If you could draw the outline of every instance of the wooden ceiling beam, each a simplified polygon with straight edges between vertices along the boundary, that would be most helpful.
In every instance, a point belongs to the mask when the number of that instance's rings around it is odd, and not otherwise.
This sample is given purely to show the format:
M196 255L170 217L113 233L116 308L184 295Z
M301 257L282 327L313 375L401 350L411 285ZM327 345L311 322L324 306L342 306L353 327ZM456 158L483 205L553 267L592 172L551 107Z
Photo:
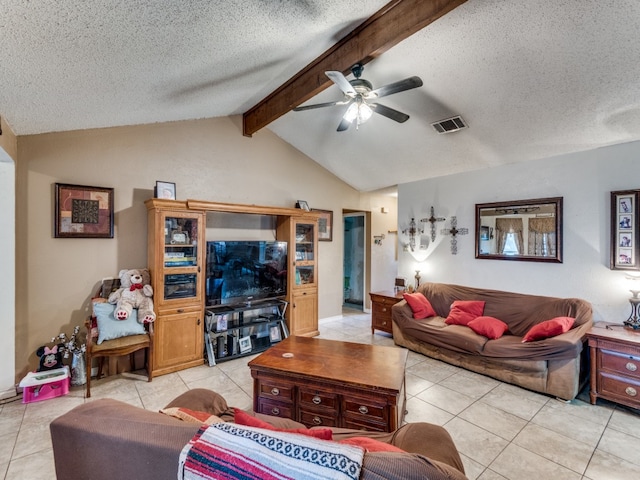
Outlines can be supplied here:
M359 63L365 64L408 37L432 23L468 0L393 0L382 8L264 99L243 114L243 135L250 136L289 111L313 97L333 84L325 75L324 71L335 70L348 74L352 65Z

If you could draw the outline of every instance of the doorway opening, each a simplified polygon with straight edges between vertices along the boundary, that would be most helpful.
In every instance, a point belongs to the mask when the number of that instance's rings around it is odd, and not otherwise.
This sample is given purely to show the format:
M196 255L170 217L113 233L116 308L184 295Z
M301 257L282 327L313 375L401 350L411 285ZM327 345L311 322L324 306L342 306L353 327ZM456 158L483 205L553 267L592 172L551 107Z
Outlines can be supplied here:
M366 256L366 217L364 212L344 213L344 244L343 267L343 307L360 310L364 310L364 306L366 274L366 264L365 260Z

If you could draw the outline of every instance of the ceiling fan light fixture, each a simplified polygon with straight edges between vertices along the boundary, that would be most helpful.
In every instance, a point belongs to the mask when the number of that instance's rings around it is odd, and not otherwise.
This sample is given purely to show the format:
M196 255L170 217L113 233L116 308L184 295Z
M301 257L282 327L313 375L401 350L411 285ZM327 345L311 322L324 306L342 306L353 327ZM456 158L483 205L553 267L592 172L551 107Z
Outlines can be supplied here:
M345 120L351 123L355 120L357 125L364 123L370 119L373 113L372 108L363 101L358 101L351 104L348 108L344 116Z

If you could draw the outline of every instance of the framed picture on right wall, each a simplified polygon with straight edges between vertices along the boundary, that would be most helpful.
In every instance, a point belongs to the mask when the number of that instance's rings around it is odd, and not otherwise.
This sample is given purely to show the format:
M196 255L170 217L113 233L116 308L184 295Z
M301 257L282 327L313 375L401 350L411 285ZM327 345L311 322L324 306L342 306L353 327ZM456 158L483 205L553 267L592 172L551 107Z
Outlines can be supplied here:
M610 268L616 270L640 270L640 232L638 223L639 213L639 208L640 190L627 190L623 191L615 191L611 192L611 247Z

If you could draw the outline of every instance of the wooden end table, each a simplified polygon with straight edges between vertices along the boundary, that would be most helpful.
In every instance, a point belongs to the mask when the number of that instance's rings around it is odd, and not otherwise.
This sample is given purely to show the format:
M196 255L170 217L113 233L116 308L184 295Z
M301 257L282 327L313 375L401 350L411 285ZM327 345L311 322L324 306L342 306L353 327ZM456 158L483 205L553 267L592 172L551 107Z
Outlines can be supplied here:
M588 343L590 350L591 372L590 401L594 405L599 397L634 408L640 408L640 331L632 330L617 324L613 325L602 322L596 322L591 330L587 333Z
M370 296L372 304L372 323L371 327L373 335L376 329L392 334L392 306L402 300L403 300L403 292L387 291L382 291L378 292L371 292Z
M401 426L406 404L405 379L406 349L362 344L297 336L291 336L262 353L248 364L254 381L254 411L261 413L295 420L308 426L325 426L351 428L387 432L393 431Z

